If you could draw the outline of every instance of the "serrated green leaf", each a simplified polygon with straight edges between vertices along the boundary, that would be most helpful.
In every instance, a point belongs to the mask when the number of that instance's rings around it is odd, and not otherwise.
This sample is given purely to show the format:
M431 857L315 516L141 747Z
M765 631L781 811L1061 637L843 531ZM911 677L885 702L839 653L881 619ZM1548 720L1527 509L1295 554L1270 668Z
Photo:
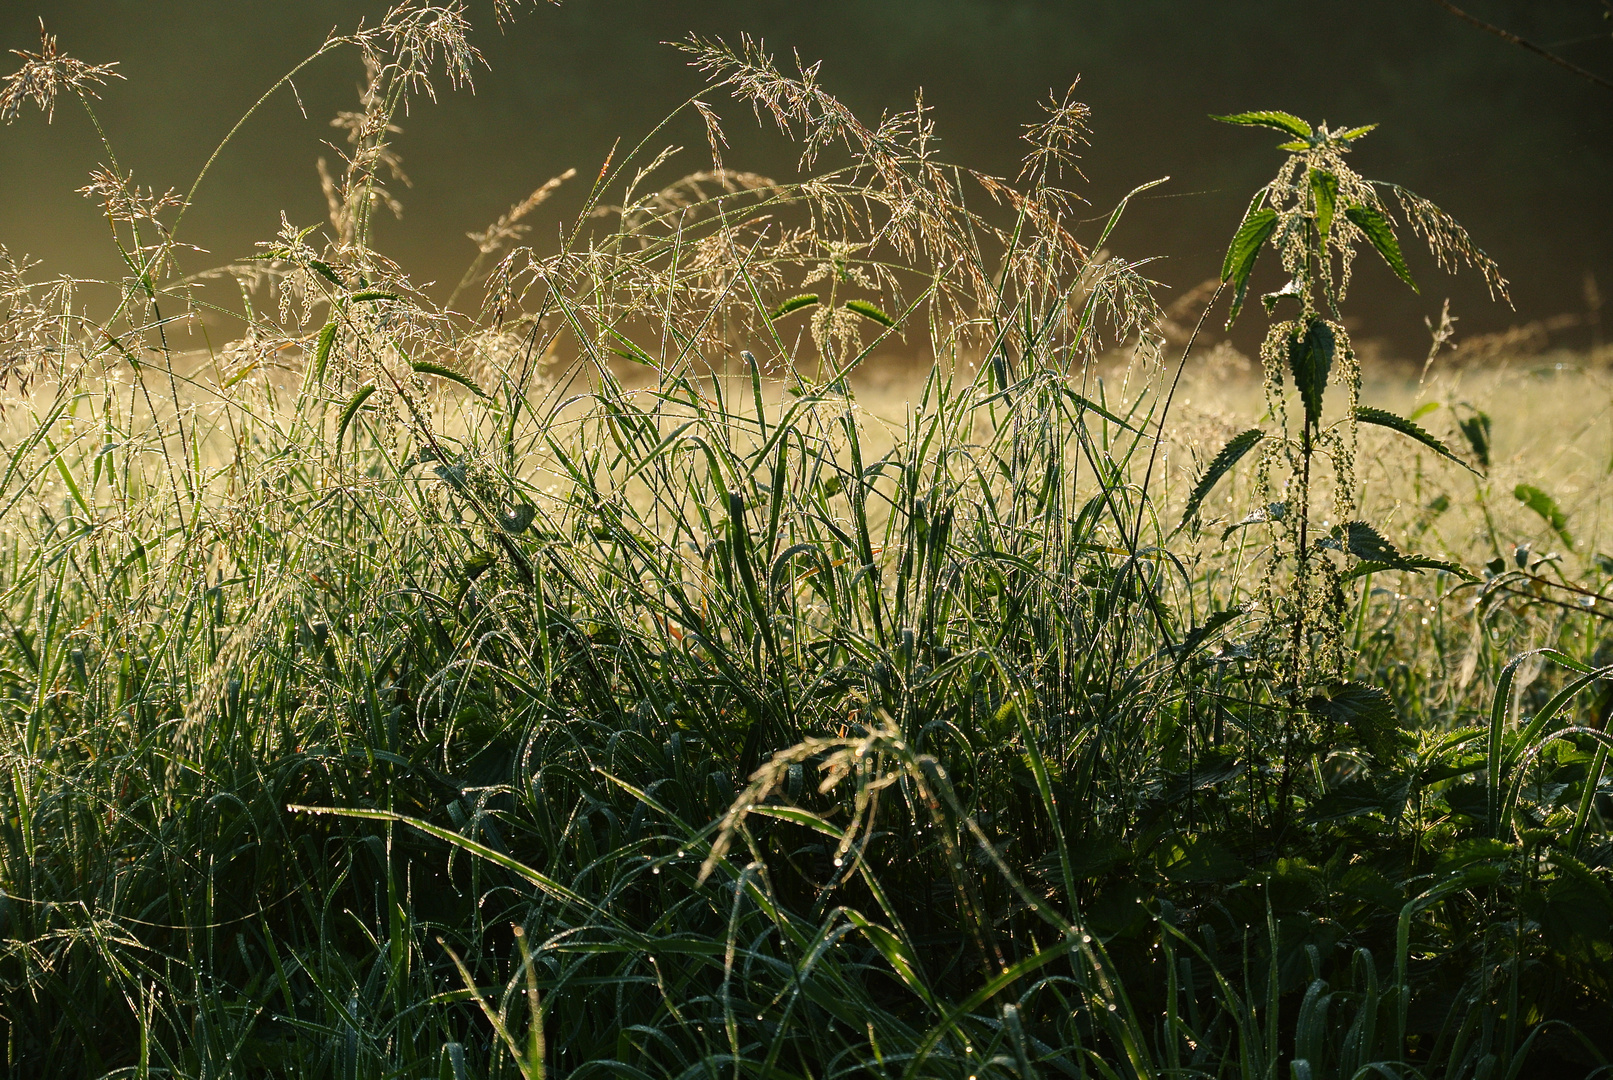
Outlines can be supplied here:
M888 328L896 327L896 321L889 315L872 303L861 300L852 300L845 303L844 308Z
M337 332L337 323L333 320L323 328L317 340L314 358L313 381L316 385L322 381L335 340Z
M1344 682L1331 687L1328 695L1312 697L1306 706L1314 714L1348 727L1358 741L1379 763L1392 764L1399 758L1405 749L1415 744L1415 739L1401 728L1393 702L1389 694L1381 688L1354 682Z
M1407 557L1401 552L1371 524L1360 520L1352 520L1335 529L1335 535L1350 554L1361 560L1383 565L1388 568L1399 569L1411 568Z
M780 304L771 312L769 317L774 320L781 318L799 309L817 304L820 298L818 294L806 293L788 298Z
M1335 213L1339 185L1337 176L1325 170L1311 169L1309 173L1309 184L1315 205L1315 218L1318 234L1325 245Z
M1303 336L1296 333L1290 336L1288 348L1289 367L1302 398L1307 426L1313 430L1319 427L1325 390L1336 350L1335 336L1330 325L1321 317L1312 317Z
M400 300L399 294L381 290L367 290L354 294L349 298L353 302L390 301Z
M366 401L374 392L376 388L372 383L359 389L349 400L339 415L336 436L336 453L340 454L345 431Z
M1478 472L1458 457L1440 440L1412 421L1384 410L1360 405L1353 411L1357 422L1389 428L1413 439L1453 462L1473 472Z
M1338 134L1334 136L1335 140L1348 142L1353 141L1363 136L1373 130L1379 125L1375 123L1354 128Z
M1424 570L1436 570L1449 573L1468 581L1479 580L1472 572L1456 563L1423 556L1405 556L1399 562L1391 563L1368 560L1359 561L1356 565L1340 575L1340 581L1348 581L1371 574L1383 572L1401 571L1420 573Z
M464 387L480 397L487 397L486 393L473 381L467 376L444 366L427 361L417 361L411 364L412 369L419 374L430 375L456 383Z
M1229 329L1240 311L1247 293L1249 279L1261 248L1269 238L1277 226L1277 213L1269 208L1249 212L1234 235L1223 262L1222 280L1233 284L1234 292L1231 309L1226 324Z
M1395 273L1416 292L1420 292L1405 262L1392 226L1386 217L1375 208L1352 203L1346 210L1346 215L1365 235Z
M1199 479L1190 495L1183 514L1181 528L1195 515L1205 499L1218 481L1228 472L1264 437L1264 432L1259 429L1249 429L1232 438L1216 455Z
M332 267L320 260L309 260L309 267L339 288L346 288L345 284L340 278Z
M1314 131L1306 121L1285 112L1268 110L1266 111L1253 111L1229 115L1211 115L1211 119L1240 126L1262 126L1283 132L1308 141Z
M1575 543L1567 529L1567 520L1566 515L1551 496L1541 489L1530 484L1518 484L1514 490L1514 496L1543 519L1570 549Z

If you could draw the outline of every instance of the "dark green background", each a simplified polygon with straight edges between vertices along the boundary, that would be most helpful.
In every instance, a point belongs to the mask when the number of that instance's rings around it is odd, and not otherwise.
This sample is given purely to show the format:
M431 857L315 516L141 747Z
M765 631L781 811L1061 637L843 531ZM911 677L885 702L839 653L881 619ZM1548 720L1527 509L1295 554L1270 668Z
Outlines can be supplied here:
M491 70L478 73L476 90L417 106L399 146L414 182L403 221L386 224L382 244L420 280L455 281L472 249L463 236L566 166L591 175L617 135L634 140L700 83L679 54L660 43L689 33L762 36L777 53L823 61L823 82L866 116L908 106L917 86L935 108L947 156L978 169L1013 174L1020 125L1037 117L1035 102L1081 75L1081 96L1095 109L1093 142L1083 161L1095 217L1134 184L1168 174L1172 180L1131 213L1113 247L1126 256L1163 255L1154 276L1182 288L1213 275L1246 198L1278 162L1272 136L1211 123L1206 113L1275 107L1331 123L1382 123L1355 155L1363 173L1404 183L1454 212L1513 280L1517 312L1489 304L1474 274L1444 279L1420 253L1411 258L1423 296L1400 289L1382 266L1364 266L1352 302L1363 336L1387 338L1400 353L1421 353L1424 318L1449 294L1465 334L1582 309L1587 270L1613 294L1613 95L1458 21L1425 0L822 0L792 3L575 0L530 11L500 35L487 0L471 4ZM0 46L33 48L40 14L68 52L91 62L119 61L128 81L108 87L99 108L123 160L145 185L184 187L236 115L335 26L345 30L383 5L342 0L0 0ZM309 119L283 94L250 124L202 189L185 238L212 250L194 266L241 256L276 229L281 208L302 225L324 219L314 166L333 111L351 107L361 71L351 53L325 57L297 83ZM66 101L49 128L36 112L0 132L0 243L47 259L41 272L110 273L104 223L74 191L101 156L80 109ZM1468 0L1469 9L1612 75L1613 50L1599 0ZM731 165L789 175L795 156L773 136L758 132L748 110L725 101ZM675 132L690 170L704 163L703 135L690 126ZM1558 336L1565 345L1589 340L1584 327ZM559 214L575 207L576 192L551 204Z

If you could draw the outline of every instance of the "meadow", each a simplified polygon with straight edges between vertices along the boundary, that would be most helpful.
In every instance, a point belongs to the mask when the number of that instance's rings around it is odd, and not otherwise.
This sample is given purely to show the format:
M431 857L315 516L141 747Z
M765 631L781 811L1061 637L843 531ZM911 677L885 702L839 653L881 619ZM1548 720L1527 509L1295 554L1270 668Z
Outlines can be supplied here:
M1276 111L1220 118L1275 170L1228 235L1223 279L1174 299L1109 249L1127 203L1087 227L1074 184L1087 114L1073 94L1049 98L1016 179L980 175L939 155L923 103L872 126L755 41L682 43L710 86L670 115L707 133L694 173L660 128L584 175L557 176L480 233L453 296L416 286L373 240L395 194L394 121L471 78L477 58L462 10L408 1L318 50L362 56L369 80L324 177L329 220L286 226L237 263L197 272L182 220L209 178L178 194L142 190L118 164L114 131L87 194L103 207L127 276L108 283L39 278L20 254L0 266L0 615L0 1015L10 1076L1084 1078L1600 1076L1613 1049L1613 809L1610 354L1489 352L1434 324L1426 363L1362 365L1352 344L1351 274L1410 274L1400 245L1428 245L1442 269L1483 276L1503 303L1507 281L1457 223L1418 195L1355 174L1347 154L1370 129L1331 130ZM139 93L43 40L0 88L0 118L34 105L95 126L97 93ZM800 142L802 178L774 180L725 165L723 125L758 118ZM557 251L527 243L561 184L590 190ZM1235 320L1269 324L1259 356L1210 340ZM1280 262L1290 284L1261 297L1252 273Z

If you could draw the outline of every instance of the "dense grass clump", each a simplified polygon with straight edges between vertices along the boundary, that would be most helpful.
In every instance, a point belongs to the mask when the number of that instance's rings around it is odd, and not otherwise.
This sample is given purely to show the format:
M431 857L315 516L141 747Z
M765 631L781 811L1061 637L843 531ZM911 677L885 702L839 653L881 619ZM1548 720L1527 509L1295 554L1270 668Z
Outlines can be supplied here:
M1408 279L1383 189L1443 260L1496 269L1433 204L1347 171L1353 139L1275 112L1232 119L1289 133L1283 167L1236 232L1225 275L1238 304L1268 242L1295 280L1265 301L1274 318L1260 428L1207 412L1191 333L1166 357L1167 318L1138 266L1104 252L1125 203L1090 237L1070 233L1077 195L1063 187L1087 114L1072 97L1050 99L1013 183L941 162L923 105L868 128L805 72L784 74L758 43L688 42L712 87L676 112L706 126L713 167L673 181L653 139L607 165L554 255L521 243L553 180L490 227L454 297L437 304L372 247L374 210L388 206L394 117L433 78L466 81L476 59L460 9L407 4L314 54L358 50L370 74L340 170L325 170L330 222L285 228L252 259L200 276L180 266L183 199L137 190L111 151L94 184L129 270L108 313L90 314L82 282L37 283L10 257L0 286L6 414L1 611L0 1015L13 1074L152 1076L1286 1076L1587 1074L1604 1063L1613 979L1607 788L1608 559L1597 554L1609 447L1547 475L1500 454L1507 429L1436 379L1455 437L1369 401L1340 314L1355 249L1371 247ZM725 168L716 100L726 90L801 140L806 179L787 183ZM66 60L48 39L0 96L4 116L71 92L87 108L108 71ZM898 350L922 363L900 407L859 381L869 357ZM233 345L198 355L173 344L204 311L242 321Z

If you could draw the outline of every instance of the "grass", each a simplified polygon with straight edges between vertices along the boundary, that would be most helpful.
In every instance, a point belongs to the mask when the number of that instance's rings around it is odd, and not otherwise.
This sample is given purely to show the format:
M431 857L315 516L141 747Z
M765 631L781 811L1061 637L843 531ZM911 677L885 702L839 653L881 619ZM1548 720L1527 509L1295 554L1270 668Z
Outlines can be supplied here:
M1225 439L1299 393L1239 378L1229 351L1163 352L1153 290L1137 266L1097 254L1124 211L1077 243L1058 175L1083 136L1081 105L1053 98L1015 185L934 158L923 109L866 128L806 74L784 75L757 44L689 43L714 87L678 110L724 146L714 103L729 90L801 139L812 180L785 183L714 167L680 180L652 137L608 165L556 256L521 244L548 184L483 234L457 309L437 305L373 248L372 213L388 204L390 119L432 79L465 80L476 58L456 10L409 4L316 52L360 51L371 73L324 226L286 229L249 260L207 277L180 267L182 201L136 191L112 154L96 184L129 271L110 311L89 315L76 284L33 283L19 259L2 289L12 395L4 444L0 982L8 1070L16 1076L1238 1077L1587 1075L1604 1067L1613 960L1606 760L1608 379L1603 367L1458 370L1436 355L1427 381L1367 378L1360 399L1435 430L1449 456L1369 425L1346 480L1316 474L1312 542L1264 507L1283 462L1248 456L1183 513ZM0 101L92 100L93 73L45 43ZM1345 670L1295 657L1282 606L1306 580L1337 583L1310 626ZM1391 550L1319 545L1341 485ZM196 358L174 344L200 312L241 320L235 343ZM922 359L913 381L872 389L867 360L895 349Z

